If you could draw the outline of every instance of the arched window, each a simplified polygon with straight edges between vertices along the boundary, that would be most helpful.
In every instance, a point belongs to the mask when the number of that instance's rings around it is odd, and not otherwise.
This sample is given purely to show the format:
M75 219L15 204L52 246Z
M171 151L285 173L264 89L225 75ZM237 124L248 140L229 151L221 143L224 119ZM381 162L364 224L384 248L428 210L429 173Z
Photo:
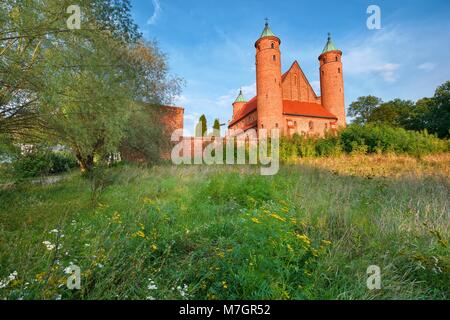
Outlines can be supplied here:
M322 69L322 75L324 75L324 71Z
M336 55L335 59L336 63L338 61L338 57Z
M273 50L275 46L273 42L271 43L271 47Z
M341 73L341 69L339 67L338 69L338 73Z
M273 55L273 61L276 61L276 55Z
M314 129L314 125L313 121L310 121L309 124L309 129L312 130Z
M262 130L264 127L264 125L262 123L261 126Z
M294 75L294 86L297 86L297 75Z
M275 124L276 128L278 128L278 123Z

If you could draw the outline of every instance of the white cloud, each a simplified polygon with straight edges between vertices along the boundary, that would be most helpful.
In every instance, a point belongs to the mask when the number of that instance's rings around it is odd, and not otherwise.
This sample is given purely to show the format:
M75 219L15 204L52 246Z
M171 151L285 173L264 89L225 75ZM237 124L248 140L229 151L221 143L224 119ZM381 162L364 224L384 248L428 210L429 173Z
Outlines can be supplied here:
M387 82L392 83L390 82L395 82L397 79L396 71L399 67L399 64L387 63L385 63L385 64L377 66L373 66L372 70L378 74Z
M154 9L154 12L152 16L147 20L147 24L149 25L153 25L156 24L156 23L161 11L160 0L152 0Z
M389 83L395 82L398 78L398 71L400 67L400 64L394 62L392 55L387 48L397 47L393 46L399 38L398 32L394 29L391 30L387 31L384 30L377 32L361 41L351 43L347 46L345 51L348 52L343 58L345 72L350 75L365 75L379 77Z
M436 66L434 66L436 65L430 62L426 62L421 64L418 66L418 69L426 71L430 71L434 70Z

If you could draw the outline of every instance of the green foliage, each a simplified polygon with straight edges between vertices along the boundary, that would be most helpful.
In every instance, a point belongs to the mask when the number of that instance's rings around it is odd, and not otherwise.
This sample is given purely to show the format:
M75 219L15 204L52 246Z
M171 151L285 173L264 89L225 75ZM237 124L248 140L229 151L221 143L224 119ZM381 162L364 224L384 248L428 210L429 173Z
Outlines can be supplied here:
M17 278L0 291L0 298L17 299L230 299L448 299L448 242L447 217L442 213L448 202L448 189L438 170L428 177L413 176L381 179L334 174L318 168L297 165L283 167L275 177L262 177L253 168L165 166L148 169L133 167L112 168L114 179L107 178L107 186L98 195L97 206L91 207L91 180L73 176L54 185L40 186L25 186L0 192L0 253L0 282L17 270ZM71 262L81 267L82 283L80 290L70 290L64 285L68 279L64 270ZM382 290L366 290L367 266L377 264L382 269ZM44 240L56 246L48 248ZM100 183L105 177L99 172Z
M28 153L17 158L13 163L13 168L15 177L20 178L26 178L35 177L66 172L78 166L77 162L73 155L67 152L53 152L44 150Z
M351 125L340 132L340 140L345 151L349 153L353 152L364 153L365 151L369 153L384 152L394 152L398 154L423 155L448 151L448 142L444 140L439 139L433 135L428 134L426 131L422 132L408 131L402 128L396 128L385 125L379 126L370 124L365 126Z
M367 122L374 109L378 108L382 101L381 99L374 96L367 96L359 97L356 101L351 103L348 110L348 116L354 117L354 123L359 124L363 124Z
M359 97L358 100L349 105L348 115L354 118L353 124L359 124L372 123L400 127L409 130L421 131L425 130L442 138L448 138L450 135L450 81L448 81L437 88L433 97L420 99L415 103L408 100L395 99L391 101L385 102L378 98L371 96Z
M322 138L300 136L296 134L291 138L281 138L280 143L280 159L283 161L290 161L302 157L328 156L329 157L341 155L343 152L351 154L382 153L386 153L391 152L399 154L407 154L417 156L430 154L448 152L450 144L448 140L443 140L438 138L434 135L429 134L425 131L421 132L411 131L386 125L367 124L363 126L353 124L336 133L328 133Z
M65 12L71 2L51 0L19 2L15 0L7 0L0 4L0 26L5 32L0 39L2 47L0 73L4 75L0 95L0 133L5 133L14 138L19 137L27 143L32 143L31 139L69 146L75 153L82 170L90 170L94 164L94 158L103 159L106 155L116 152L123 138L133 101L142 101L154 104L166 103L179 88L179 79L169 79L164 55L159 50L156 43L144 43L132 18L130 1L82 0L77 4L82 8L81 30L67 30Z
M204 114L203 113L200 117L198 122L196 126L195 132L195 136L198 137L206 136L207 130L207 120Z
M213 136L220 136L221 132L220 134L221 128L219 119L216 118L214 121L213 128Z
M149 164L155 164L161 161L161 153L169 148L170 134L165 131L161 119L162 115L159 106L144 104L133 104L131 115L125 128L125 134L121 144L120 150L125 153L130 153L138 158L144 163Z

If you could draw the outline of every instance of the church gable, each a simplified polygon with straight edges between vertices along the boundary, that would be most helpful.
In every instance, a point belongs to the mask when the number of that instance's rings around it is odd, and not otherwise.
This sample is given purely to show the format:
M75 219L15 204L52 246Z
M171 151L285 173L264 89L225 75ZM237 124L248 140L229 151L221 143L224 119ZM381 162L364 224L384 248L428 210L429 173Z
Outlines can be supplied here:
M295 61L287 72L282 76L282 82L283 100L291 100L311 102L320 103L320 99L315 93L310 84L299 65L297 61Z

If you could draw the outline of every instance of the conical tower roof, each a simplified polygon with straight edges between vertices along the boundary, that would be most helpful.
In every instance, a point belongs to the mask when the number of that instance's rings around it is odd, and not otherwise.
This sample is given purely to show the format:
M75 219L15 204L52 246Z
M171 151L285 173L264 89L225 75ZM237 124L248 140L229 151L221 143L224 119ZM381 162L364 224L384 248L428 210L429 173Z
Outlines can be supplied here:
M331 35L332 34L328 33L328 39L326 44L322 52L322 53L326 53L326 52L338 50L335 46L331 39Z
M242 102L245 103L247 102L243 95L242 90L240 90L239 94L234 103Z
M266 19L265 27L260 37L261 38L271 36L275 36L271 29L270 28L268 23L268 19Z

